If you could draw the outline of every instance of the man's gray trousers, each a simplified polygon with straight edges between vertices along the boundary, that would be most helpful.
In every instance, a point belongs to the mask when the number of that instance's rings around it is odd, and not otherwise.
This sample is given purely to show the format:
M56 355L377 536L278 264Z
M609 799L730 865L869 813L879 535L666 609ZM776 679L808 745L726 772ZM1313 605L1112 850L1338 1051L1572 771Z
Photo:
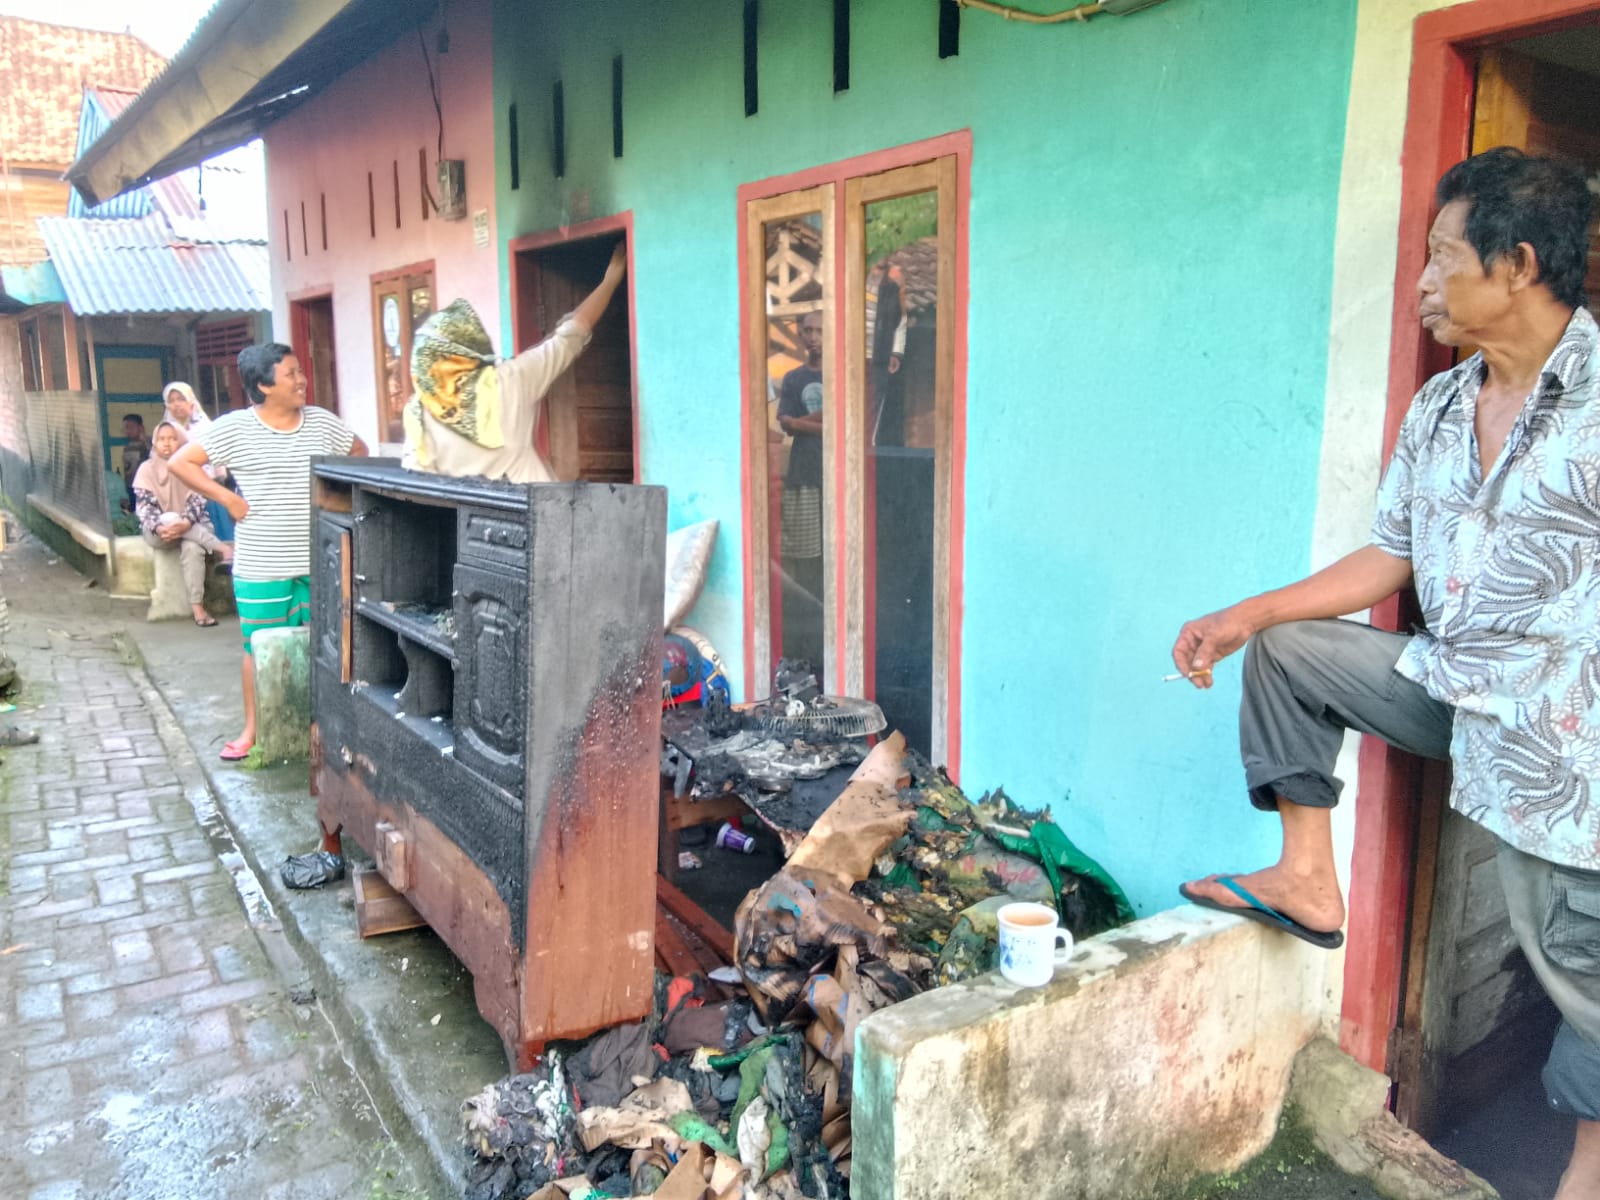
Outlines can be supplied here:
M1280 798L1303 806L1332 807L1343 785L1332 774L1346 729L1377 736L1401 749L1425 758L1448 760L1453 710L1393 669L1411 637L1351 622L1327 620L1289 623L1268 629L1250 641L1245 657L1240 726L1241 751L1252 804L1275 812ZM1549 863L1499 841L1498 864L1515 935L1541 983L1564 1017L1542 1077L1553 1108L1570 1116L1600 1122L1600 873Z

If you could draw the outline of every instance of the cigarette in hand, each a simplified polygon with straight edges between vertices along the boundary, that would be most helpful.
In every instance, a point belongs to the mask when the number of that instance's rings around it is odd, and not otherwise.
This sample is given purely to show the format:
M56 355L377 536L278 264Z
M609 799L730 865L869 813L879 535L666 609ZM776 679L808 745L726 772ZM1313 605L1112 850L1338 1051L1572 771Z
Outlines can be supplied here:
M1212 674L1212 668L1204 668L1186 673L1178 673L1166 675L1162 677L1162 682L1171 682L1185 679L1189 679Z

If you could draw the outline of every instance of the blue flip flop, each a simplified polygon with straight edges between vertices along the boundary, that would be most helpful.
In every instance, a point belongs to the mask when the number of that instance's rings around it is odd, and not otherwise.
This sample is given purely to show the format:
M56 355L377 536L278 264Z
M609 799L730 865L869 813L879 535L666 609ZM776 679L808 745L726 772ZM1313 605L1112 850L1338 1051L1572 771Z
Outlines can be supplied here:
M1309 928L1265 904L1238 883L1234 877L1218 875L1214 880L1246 902L1248 907L1232 906L1220 903L1191 891L1187 884L1180 885L1179 892L1184 899L1197 906L1235 915L1278 929L1320 948L1331 950L1340 947L1345 940L1342 931L1321 932Z

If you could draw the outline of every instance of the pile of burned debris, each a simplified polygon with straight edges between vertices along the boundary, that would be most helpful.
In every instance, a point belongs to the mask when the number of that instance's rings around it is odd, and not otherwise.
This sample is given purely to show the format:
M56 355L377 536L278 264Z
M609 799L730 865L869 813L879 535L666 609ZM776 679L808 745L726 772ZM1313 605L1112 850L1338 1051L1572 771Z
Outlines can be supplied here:
M998 905L1020 899L1052 904L1076 937L1092 935L1133 918L1126 896L1100 866L1077 850L1045 812L1029 812L998 791L974 802L891 734L865 754L841 741L817 745L745 727L718 731L699 746L694 786L753 789L753 806L789 802L799 784L857 762L844 785L801 834L793 820L768 821L793 839L785 866L741 903L734 921L734 967L703 977L659 977L654 1016L641 1024L615 1027L582 1044L551 1048L534 1072L500 1081L467 1103L464 1110L471 1164L467 1200L658 1196L671 1200L762 1200L806 1196L842 1200L848 1195L852 1058L857 1026L869 1013L929 989L993 969ZM713 746L744 734L775 740L781 750L762 749L754 761L790 771L788 788L764 790L736 766L703 774Z

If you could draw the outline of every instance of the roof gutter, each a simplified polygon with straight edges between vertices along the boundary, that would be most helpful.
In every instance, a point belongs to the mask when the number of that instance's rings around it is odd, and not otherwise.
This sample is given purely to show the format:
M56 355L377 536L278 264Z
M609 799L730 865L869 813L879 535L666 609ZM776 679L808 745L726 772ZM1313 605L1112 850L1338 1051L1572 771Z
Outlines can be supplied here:
M68 170L65 176L90 206L139 186L158 173L168 173L191 163L170 161L190 140L236 107L255 87L351 4L350 0L219 0L164 72L153 81ZM208 154L229 148L220 137Z

